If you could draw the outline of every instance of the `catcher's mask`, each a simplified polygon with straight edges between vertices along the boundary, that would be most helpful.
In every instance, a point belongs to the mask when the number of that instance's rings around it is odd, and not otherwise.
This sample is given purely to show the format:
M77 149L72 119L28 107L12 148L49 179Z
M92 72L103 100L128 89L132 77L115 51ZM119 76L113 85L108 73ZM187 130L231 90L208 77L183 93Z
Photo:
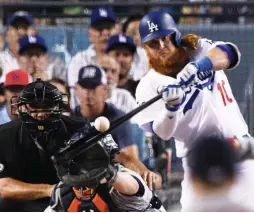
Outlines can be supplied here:
M59 116L63 113L61 112L68 110L68 106L69 106L68 102L63 101L63 97L64 95L59 92L57 88L48 82L37 79L36 81L27 85L21 93L19 97L14 96L11 100L11 104L12 114L19 115L22 121L25 125L28 130L34 132L46 132L57 127L60 120ZM44 116L37 116L42 115Z

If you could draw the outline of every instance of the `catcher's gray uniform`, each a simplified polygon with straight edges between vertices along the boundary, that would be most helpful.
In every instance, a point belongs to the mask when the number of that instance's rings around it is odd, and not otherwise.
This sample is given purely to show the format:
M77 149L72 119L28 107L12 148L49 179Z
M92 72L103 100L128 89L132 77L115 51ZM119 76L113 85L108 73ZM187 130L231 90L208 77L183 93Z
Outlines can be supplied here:
M140 175L133 171L121 166L119 170L121 172L126 172L133 176L139 183L139 187L144 189L143 194L142 192L135 194L137 195L129 196L123 195L113 188L110 194L113 201L116 206L126 211L151 211L152 209L155 211L165 211L163 207L161 205L161 207L157 209L152 207L152 203L154 196L153 192L152 192L144 182ZM139 189L139 191L143 191L141 190ZM143 195L140 194L142 193Z
M153 211L164 212L165 210L158 199L143 181L139 174L128 169L124 167L120 166L119 172L126 172L133 176L137 180L139 184L139 188L138 192L134 195L130 196L131 195L125 195L117 191L114 187L108 188L108 194L111 198L112 204L107 203L109 207L109 211L134 211L138 212ZM70 195L67 196L66 189L59 187L55 190L53 197L54 202L44 211L49 211L53 212L60 211L67 211L69 206L67 203L72 203L73 199L69 200ZM72 193L73 198L76 196L71 189L68 194ZM79 211L87 211L87 209L82 209L82 203ZM94 210L92 206L91 206L91 211L96 211L96 206ZM81 199L78 200L82 200L81 203L86 202L83 198ZM68 199L65 198L68 197Z

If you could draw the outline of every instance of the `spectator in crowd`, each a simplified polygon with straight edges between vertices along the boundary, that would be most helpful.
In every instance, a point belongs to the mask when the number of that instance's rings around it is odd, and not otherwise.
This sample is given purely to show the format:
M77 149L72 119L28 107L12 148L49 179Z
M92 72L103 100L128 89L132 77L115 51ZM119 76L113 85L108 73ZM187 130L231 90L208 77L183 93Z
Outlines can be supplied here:
M130 37L123 34L118 34L120 35L115 35L110 38L109 40L105 51L110 55L116 59L120 65L120 72L119 79L118 88L122 88L127 90L135 97L136 88L139 82L140 81L135 81L128 76L129 73L132 65L133 64L134 56L136 52L136 46L133 41Z
M137 48L136 52L134 55L133 63L131 69L129 73L129 76L133 78L133 80L140 80L148 71L149 70L148 65L148 60L146 52L141 45L140 38L139 29L139 25L140 21L143 16L139 14L129 16L123 25L123 33L132 38Z
M106 72L107 82L109 90L109 96L107 100L107 102L112 104L114 105L125 113L127 113L137 107L137 106L136 102L134 98L130 93L130 92L124 89L118 88L117 87L119 80L120 70L120 66L119 64L114 57L105 54L98 57L97 62L105 71Z
M29 29L33 27L34 22L34 18L28 13L24 11L17 11L9 17L8 16L7 24L6 39L8 46L8 47L5 51L1 52L0 53L0 66L2 70L2 74L0 77L0 83L3 83L5 80L5 76L9 71L20 68L18 61L19 51L19 39L25 35L27 35L29 31Z
M121 22L117 22L115 25L115 27L113 31L112 35L119 34L123 33L122 32L122 23Z
M2 70L2 75L0 75L0 83L4 82L5 76L8 72L12 70L21 68L19 57L20 42L19 42L22 37L27 36L32 36L38 34L34 26L34 19L32 15L24 11L18 11L8 18L7 22L8 28L6 32L6 37L8 48L4 51L0 53L0 66ZM47 57L48 63L48 69L53 71L58 77L65 81L67 80L65 64L63 62L60 58L49 53ZM36 77L42 77L41 75ZM43 76L44 78L47 76Z
M209 137L200 139L193 143L188 156L188 164L190 168L191 179L191 183L190 183L193 187L194 193L197 198L195 203L188 211L211 211L215 212L222 211L224 212L229 211L245 211L248 209L244 206L241 206L241 200L234 200L230 193L237 177L237 167L236 163L237 157L237 153L234 148L233 143L227 140L213 136Z
M15 112L12 112L12 105L11 107L12 102L11 100L14 96L18 97L24 88L29 82L29 77L27 73L27 72L20 70L15 70L10 72L6 75L6 79L4 85L4 94L6 102L6 103L0 110L0 124L3 124L9 122L9 121L17 119L18 117L19 116L15 115Z
M119 63L118 63L114 57L105 54L98 57L97 63L105 70L106 74L109 91L108 92L109 96L107 100L106 99L107 102L112 104L125 113L127 113L136 108L137 106L136 102L134 98L130 93L130 92L124 89L118 88L117 87L119 81L120 67ZM139 157L142 161L143 160L144 152L144 134L143 130L140 129L135 120L135 116L130 119L130 121L132 129L133 141L137 144L139 152Z
M92 44L86 50L79 52L73 57L68 69L68 84L71 90L71 107L74 108L78 103L75 97L75 85L78 79L78 72L80 68L91 64L95 64L96 58L100 54L104 53L105 48L109 38L114 32L116 21L116 17L114 13L111 8L107 7L98 7L100 8L95 8L92 12L90 19L89 33L89 37Z
M43 38L38 35L35 35L31 36L25 36L20 39L19 58L19 63L21 67L25 70L29 72L29 73L33 78L34 79L41 78L42 80L46 80L54 78L60 78L61 80L65 80L66 78L66 70L64 64L59 61L59 63L55 63L56 61L52 63L49 62L48 53L48 49L46 44Z
M100 67L95 65L87 65L89 66L82 67L79 72L78 81L76 85L76 93L79 100L81 104L75 108L75 115L81 117L86 117L90 122L94 122L97 117L102 116L107 117L109 121L113 121L125 114L111 104L105 102L108 97L108 90L106 74L104 70ZM161 180L160 176L150 171L139 161L138 152L137 146L133 142L133 140L130 123L128 121L123 124L115 129L111 133L114 139L118 144L121 151L119 155L116 158L118 161L128 168L138 172L142 175L145 181L147 181L150 188L161 188Z
M63 96L63 100L66 104L68 108L64 113L63 111L63 115L70 116L71 114L71 112L69 104L69 89L67 85L63 80L55 78L54 78L50 80L49 79L49 83L50 83L56 87Z

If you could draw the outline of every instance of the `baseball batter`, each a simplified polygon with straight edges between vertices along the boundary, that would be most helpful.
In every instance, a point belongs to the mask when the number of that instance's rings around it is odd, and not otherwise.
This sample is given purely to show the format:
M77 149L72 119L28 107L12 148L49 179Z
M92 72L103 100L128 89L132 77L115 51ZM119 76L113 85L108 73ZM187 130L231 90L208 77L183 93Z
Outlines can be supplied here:
M191 144L198 138L210 135L217 135L228 138L236 138L241 139L245 137L250 137L248 133L248 128L241 114L237 103L232 92L226 76L223 70L230 69L237 67L240 61L240 53L238 49L234 44L227 42L216 42L206 39L194 34L189 34L182 36L176 27L173 19L169 14L159 11L153 11L143 17L140 23L140 32L141 40L148 55L151 69L146 76L142 79L137 88L136 93L137 103L141 104L156 96L162 90L163 98L144 110L138 114L139 125L144 129L154 133L166 141L172 137L176 139L177 156L182 158L185 173L182 185L182 197L181 202L183 211L189 210L191 206L195 204L195 196L193 196L192 187L189 183L189 177L187 163L185 158ZM246 161L239 164L238 173L238 177L232 189L232 200L237 203L240 203L254 209L254 203L252 200L254 193L254 187L251 180L254 176L254 161ZM248 188L244 185L249 182Z

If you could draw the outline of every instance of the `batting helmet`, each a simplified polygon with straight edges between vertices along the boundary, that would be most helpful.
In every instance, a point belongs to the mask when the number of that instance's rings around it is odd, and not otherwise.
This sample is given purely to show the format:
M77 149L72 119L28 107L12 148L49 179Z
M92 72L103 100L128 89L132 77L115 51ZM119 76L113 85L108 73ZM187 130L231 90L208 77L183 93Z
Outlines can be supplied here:
M175 42L178 47L180 46L181 39L181 35L177 28L175 23L173 19L168 13L161 11L153 11L144 16L141 20L139 27L140 34L141 38L141 42L144 43L156 38L159 38L167 35L171 35L174 34L175 36Z

